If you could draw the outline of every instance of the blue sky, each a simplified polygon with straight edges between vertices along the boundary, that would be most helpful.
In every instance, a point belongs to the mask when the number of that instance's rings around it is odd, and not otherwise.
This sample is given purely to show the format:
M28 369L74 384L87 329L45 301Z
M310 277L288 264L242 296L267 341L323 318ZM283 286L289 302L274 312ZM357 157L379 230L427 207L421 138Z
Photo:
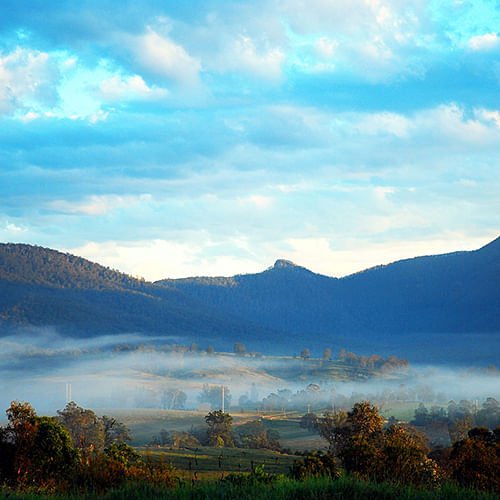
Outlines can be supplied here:
M0 3L0 241L32 243L71 252L148 280L193 275L229 275L263 270L280 257L322 273L339 277L371 266L417 255L478 248L500 234L500 2L488 0L460 1L305 0L249 1L74 1L4 0Z

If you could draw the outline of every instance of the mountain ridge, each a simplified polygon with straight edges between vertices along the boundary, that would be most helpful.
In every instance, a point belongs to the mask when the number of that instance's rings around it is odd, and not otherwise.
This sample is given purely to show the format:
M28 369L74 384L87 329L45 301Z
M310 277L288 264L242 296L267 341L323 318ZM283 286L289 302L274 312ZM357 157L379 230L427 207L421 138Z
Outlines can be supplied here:
M301 349L305 341L313 345L365 345L385 339L386 344L395 345L397 340L405 350L419 335L428 342L438 335L483 334L500 334L500 237L478 249L405 259L338 278L318 274L285 259L277 259L273 266L259 273L237 275L230 277L198 277L160 280L154 283L138 279L73 255L46 248L23 244L0 244L0 333L10 328L53 326L64 334L79 336L137 332L175 338L182 342L205 342L229 349L235 341L242 341L257 349Z

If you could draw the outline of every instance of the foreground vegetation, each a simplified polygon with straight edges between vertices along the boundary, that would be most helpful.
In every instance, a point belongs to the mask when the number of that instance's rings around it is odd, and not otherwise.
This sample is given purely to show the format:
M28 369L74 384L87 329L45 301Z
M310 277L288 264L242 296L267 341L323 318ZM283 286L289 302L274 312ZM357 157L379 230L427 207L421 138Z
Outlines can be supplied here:
M0 498L19 499L68 498L81 499L204 498L301 499L332 498L409 499L494 498L500 491L500 427L492 431L485 427L472 428L465 438L457 441L450 448L431 453L423 435L407 425L394 423L387 425L376 407L365 401L355 404L350 411L328 411L318 418L311 413L304 416L302 424L312 427L328 444L328 452L310 452L295 456L281 452L277 432L266 428L260 420L247 421L234 430L232 416L220 410L209 412L205 417L206 426L204 436L198 432L199 440L189 432L165 431L160 437L166 444L144 450L132 448L123 441L130 440L128 428L110 417L99 417L71 402L55 417L38 416L29 404L15 401L7 411L9 425L0 428Z
M494 494L470 490L448 483L436 490L424 490L407 486L399 486L389 483L377 483L361 480L353 476L343 476L335 480L328 477L313 477L302 480L280 477L270 482L261 479L257 476L248 475L244 481L234 481L232 475L219 482L182 483L175 489L156 487L147 483L130 484L102 495L92 492L81 494L70 493L49 495L24 492L20 498L8 490L0 490L0 500L41 500L45 499L56 500L70 499L79 500L155 500L159 499L196 500L214 499L227 500L237 498L241 500L324 500L336 499L341 500L491 500L499 498Z

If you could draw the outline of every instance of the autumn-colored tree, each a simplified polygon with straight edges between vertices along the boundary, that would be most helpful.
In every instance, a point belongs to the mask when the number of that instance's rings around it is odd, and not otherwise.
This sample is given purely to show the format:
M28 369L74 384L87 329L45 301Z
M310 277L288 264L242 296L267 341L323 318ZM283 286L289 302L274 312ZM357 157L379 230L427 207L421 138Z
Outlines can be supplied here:
M29 403L25 402L14 401L7 410L8 424L5 428L0 428L0 475L4 482L20 486L27 486L46 487L60 485L67 481L75 467L78 455L73 447L67 430L63 427L52 417L39 417Z
M381 468L377 473L377 479L391 481L397 478L402 484L411 484L422 487L431 487L438 486L441 479L442 475L437 466L433 461L427 458L428 448L425 436L419 433L415 429L398 424L389 427L383 434L381 453Z
M450 457L451 475L453 479L463 486L500 492L500 427L493 432L486 428L473 428L468 432L468 436L464 439L454 443Z
M84 449L89 452L103 451L105 444L105 432L103 422L92 410L80 407L73 401L68 403L64 409L56 411L58 415L57 419L69 432L72 438L73 444L76 448Z
M379 461L380 436L383 425L383 417L378 413L378 409L367 401L363 401L354 405L352 409L347 414L344 426L342 430L343 439L338 454L345 468L349 472L355 472L363 476L368 476L376 469Z
M345 413L340 411L334 412L326 412L322 418L318 419L317 429L320 435L328 441L330 452L336 455L347 472L356 474L362 477L369 477L382 481L392 481L425 486L434 485L440 475L436 464L426 456L427 450L424 438L414 430L398 425L391 425L388 429L383 428L384 421L377 408L368 402L364 401L354 405L351 411Z

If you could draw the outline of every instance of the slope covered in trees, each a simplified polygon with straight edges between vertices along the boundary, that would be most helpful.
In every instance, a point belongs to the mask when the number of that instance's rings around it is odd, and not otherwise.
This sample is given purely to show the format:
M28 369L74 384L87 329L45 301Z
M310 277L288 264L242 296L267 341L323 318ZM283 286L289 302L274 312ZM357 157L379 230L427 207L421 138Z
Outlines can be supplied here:
M230 278L194 278L174 280L163 280L158 283L174 287L220 310L268 327L300 333L307 332L326 335L345 333L387 333L500 332L500 238L478 250L415 258L377 267L339 279L316 274L287 261L278 260L273 267L261 273Z
M0 244L0 324L6 329L13 326L55 327L61 332L79 335L91 335L109 333L132 332L153 333L167 335L180 335L186 338L202 338L207 335L214 336L221 332L236 336L248 331L258 338L268 333L215 311L208 305L203 304L196 299L170 287L155 285L72 255L41 247L17 244Z
M202 342L206 340L220 348L226 348L238 341L247 342L252 349L299 351L305 348L322 349L326 347L395 354L410 358L409 349L426 354L423 349L413 349L416 343L447 345L463 354L471 346L485 345L488 352L494 354L500 330L500 237L479 250L415 258L377 267L339 279L320 275L285 260L277 260L275 265L261 273L218 278L200 277L150 283L71 255L44 248L27 245L0 244L0 326L55 326L60 331L78 335L135 332L178 336L181 342ZM469 335L468 346L450 341L457 334ZM472 337L478 334L489 335L485 342L479 342ZM401 349L394 349L395 342L400 342ZM386 350L378 348L385 341Z

